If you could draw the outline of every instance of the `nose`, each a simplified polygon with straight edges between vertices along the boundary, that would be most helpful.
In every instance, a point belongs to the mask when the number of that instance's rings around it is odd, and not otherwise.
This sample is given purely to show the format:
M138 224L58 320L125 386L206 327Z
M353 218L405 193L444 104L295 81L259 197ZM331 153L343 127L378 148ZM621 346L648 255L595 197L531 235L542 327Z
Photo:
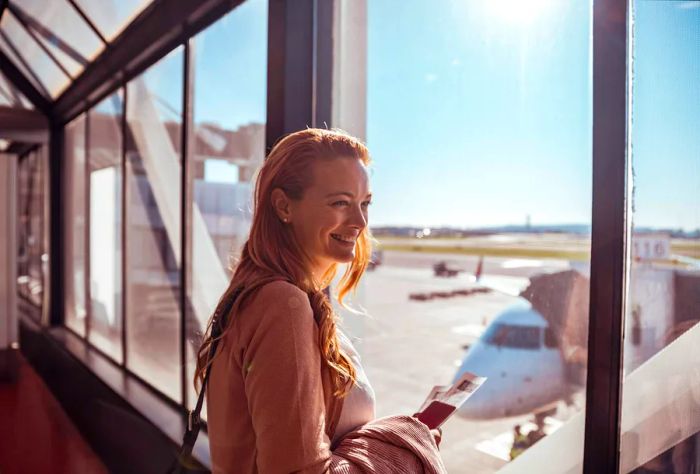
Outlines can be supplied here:
M353 211L351 215L349 224L354 227L361 231L367 226L367 217L364 210L363 210L361 205L353 206Z

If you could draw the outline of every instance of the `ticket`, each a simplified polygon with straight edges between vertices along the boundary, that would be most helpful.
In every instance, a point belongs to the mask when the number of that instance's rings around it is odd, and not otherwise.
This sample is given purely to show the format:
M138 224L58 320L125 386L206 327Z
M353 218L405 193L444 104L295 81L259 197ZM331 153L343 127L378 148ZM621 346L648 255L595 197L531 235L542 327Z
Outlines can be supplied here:
M426 424L430 429L434 429L440 426L476 392L487 379L469 372L465 372L451 385L447 386L443 385L433 387L433 388L419 410L414 416Z

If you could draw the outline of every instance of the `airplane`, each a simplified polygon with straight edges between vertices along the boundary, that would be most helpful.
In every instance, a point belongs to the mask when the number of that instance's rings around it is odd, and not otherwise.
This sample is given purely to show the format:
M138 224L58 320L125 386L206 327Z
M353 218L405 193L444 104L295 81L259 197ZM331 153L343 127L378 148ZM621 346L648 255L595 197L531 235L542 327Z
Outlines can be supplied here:
M463 418L479 420L512 417L522 415L553 415L561 401L573 405L573 396L585 388L586 370L588 303L588 279L575 269L562 272L533 276L530 285L518 298L517 302L500 313L493 319L475 343L468 347L453 382L466 371L488 378L486 382L456 413ZM692 309L674 305L674 299L689 301L700 288L700 262L694 259L685 269L654 263L636 263L630 284L629 301L634 303L626 316L625 324L628 334L624 341L624 373L631 373L668 344L668 335L682 327L688 328L698 320Z
M496 316L474 345L470 346L455 376L455 381L466 371L488 378L486 383L458 410L458 415L471 419L491 419L554 411L560 400L570 400L571 396L582 387L567 378L567 364L563 359L556 340L545 318L524 298L519 298L517 302Z

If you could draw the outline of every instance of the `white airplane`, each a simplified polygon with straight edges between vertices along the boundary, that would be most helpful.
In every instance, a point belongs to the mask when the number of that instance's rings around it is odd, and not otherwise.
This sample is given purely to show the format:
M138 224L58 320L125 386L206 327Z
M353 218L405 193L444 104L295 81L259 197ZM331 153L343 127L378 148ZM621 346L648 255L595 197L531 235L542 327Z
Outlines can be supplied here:
M567 366L562 357L555 339L544 317L531 306L523 297L518 302L495 317L476 343L469 348L455 377L455 381L466 371L487 377L487 381L458 412L460 416L473 419L487 419L507 417L554 410L559 400L568 399L574 392L583 388L567 381Z
M479 338L467 351L455 376L456 381L466 370L489 379L460 409L457 415L472 419L489 419L531 414L553 414L560 400L571 404L573 395L585 387L585 334L563 350L560 346L562 338L556 336L547 319L524 298L520 297L516 303L496 316ZM700 287L700 278L696 272L685 272L685 289L677 290L676 268L641 263L632 274L629 299L634 303L626 318L625 325L628 329L624 344L624 371L630 373L667 345L670 333L697 320L687 321L688 315L682 313L684 308L676 308L673 302L676 291L694 292ZM572 311L577 305L587 310L574 317L587 318L588 302L576 301L573 306L559 305L561 312ZM579 362L564 359L564 353L571 354L574 346L579 350ZM546 286L551 286L559 277L552 273ZM545 307L556 306L554 301L547 298ZM579 326L568 336L588 329ZM564 317L558 313L550 315L550 319ZM550 297L554 297L563 288L558 288ZM687 300L690 295L682 294L680 299Z

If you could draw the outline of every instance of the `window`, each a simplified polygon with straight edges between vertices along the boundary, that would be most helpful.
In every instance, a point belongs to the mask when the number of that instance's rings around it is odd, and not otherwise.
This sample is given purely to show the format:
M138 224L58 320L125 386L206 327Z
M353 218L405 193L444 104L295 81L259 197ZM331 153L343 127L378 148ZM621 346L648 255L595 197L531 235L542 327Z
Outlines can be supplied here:
M448 473L496 472L509 463L514 426L520 424L526 434L549 435L581 413L585 402L591 208L591 2L489 2L433 2L412 0L398 9L389 2L367 2L367 89L366 140L373 157L373 204L369 218L383 261L367 274L353 306L365 309L371 318L345 313L343 329L354 339L377 397L377 416L414 412L433 385L450 383L464 370L489 377L485 385L445 427L441 451ZM530 305L538 322L497 324L512 305ZM502 338L504 347L497 358L484 358L479 338ZM558 351L542 347L542 327L551 327ZM569 458L579 458L582 446L568 453ZM519 347L516 358L505 346ZM436 271L442 261L448 271ZM537 413L541 424L531 423Z
M65 324L79 335L85 336L86 332L87 305L86 301L87 241L87 184L86 177L87 167L85 147L86 136L85 131L86 120L83 114L66 126L65 131L65 180L67 215L66 224L64 229L66 233L65 258L66 265L65 270Z
M539 349L541 345L541 328L533 326L522 326L502 324L494 324L484 333L484 339L487 343L498 347L502 347L522 349Z
M201 334L231 276L230 269L240 248L247 238L252 216L251 201L254 173L264 159L265 149L267 38L267 2L263 0L249 0L194 38L194 129L190 135L193 145L192 169L193 175L190 185L193 192L191 223L192 253L192 283L187 318L188 403L193 407L196 397L191 381L194 374L195 354L201 341Z
M252 213L250 202L254 172L264 159L265 147L267 39L267 1L248 0L194 37L188 46L182 44L65 126L63 179L66 193L65 253L65 325L119 365L173 401L192 406L196 400L193 386L194 356L211 313L229 279L231 261L247 236ZM119 33L125 21L149 3L135 0L118 7L97 10L78 0L107 38ZM189 85L191 106L184 111L185 85ZM185 78L185 55L190 53L190 78ZM187 188L182 189L185 163L188 168ZM183 368L183 333L187 364ZM183 280L189 283L187 290L182 287ZM188 153L181 147L188 143Z
M116 37L137 15L152 2L148 0L112 0L97 2L89 0L75 0L80 7L95 24L105 38L110 41Z
M89 287L90 297L88 338L91 343L118 362L122 361L122 220L122 129L121 125L122 103L122 95L120 91L106 98L89 112L88 154L89 172L89 266L90 282Z
M633 18L631 104L631 159L633 171L633 208L632 239L624 350L624 373L622 407L620 472L658 472L683 473L697 471L700 452L700 397L700 350L700 189L700 96L698 73L700 69L700 5L695 2L650 2L637 0L631 4Z
M179 47L127 85L126 112L127 128L126 173L127 177L126 232L126 329L127 367L176 401L181 401L180 343L181 287L181 164L183 69L183 48Z
M45 289L47 285L49 256L48 251L48 222L46 216L48 203L47 199L48 173L45 150L43 147L37 147L20 157L18 169L19 184L18 189L18 243L19 247L17 263L18 267L17 275L19 292L24 298L40 308L44 306Z

